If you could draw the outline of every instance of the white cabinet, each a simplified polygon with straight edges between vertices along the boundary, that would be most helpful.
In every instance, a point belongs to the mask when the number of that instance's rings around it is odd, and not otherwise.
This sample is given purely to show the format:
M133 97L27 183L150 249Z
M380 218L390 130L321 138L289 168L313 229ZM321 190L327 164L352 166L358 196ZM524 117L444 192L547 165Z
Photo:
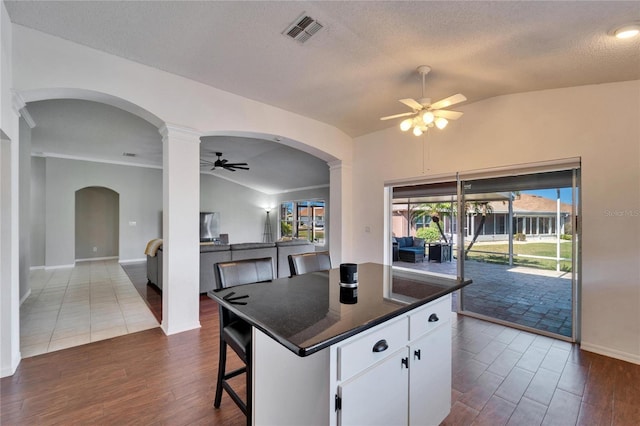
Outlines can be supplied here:
M403 362L407 359L407 349L405 347L388 356L382 361L343 383L338 388L338 395L345 408L338 410L338 425L354 425L383 426L407 424L408 414L406 405L409 391L407 384L409 370Z
M337 352L337 373L335 410L337 414L337 422L339 426L361 425L437 425L448 415L451 405L451 358L450 295L417 309L391 323L380 326L358 338L338 345Z
M409 348L410 367L409 386L409 424L416 425L438 425L449 415L451 404L451 331L450 322L446 321L437 328L412 343Z

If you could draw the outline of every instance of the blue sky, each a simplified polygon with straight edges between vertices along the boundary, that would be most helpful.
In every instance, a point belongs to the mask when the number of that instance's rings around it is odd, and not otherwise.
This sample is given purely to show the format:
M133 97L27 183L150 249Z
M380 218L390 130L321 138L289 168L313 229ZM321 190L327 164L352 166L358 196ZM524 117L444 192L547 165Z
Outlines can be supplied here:
M545 189L541 190L537 190L521 191L521 193L528 194L538 195L542 197L551 199L555 200L557 195L556 193L556 189ZM571 188L560 188L560 197L562 203L572 204Z

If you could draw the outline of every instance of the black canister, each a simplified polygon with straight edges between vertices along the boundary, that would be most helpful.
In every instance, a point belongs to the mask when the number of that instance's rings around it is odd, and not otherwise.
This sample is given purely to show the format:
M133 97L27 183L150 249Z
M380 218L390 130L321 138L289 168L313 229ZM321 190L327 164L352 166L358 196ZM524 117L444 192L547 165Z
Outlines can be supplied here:
M357 264L353 263L344 263L340 265L340 285L344 287L357 287L358 283L358 277Z

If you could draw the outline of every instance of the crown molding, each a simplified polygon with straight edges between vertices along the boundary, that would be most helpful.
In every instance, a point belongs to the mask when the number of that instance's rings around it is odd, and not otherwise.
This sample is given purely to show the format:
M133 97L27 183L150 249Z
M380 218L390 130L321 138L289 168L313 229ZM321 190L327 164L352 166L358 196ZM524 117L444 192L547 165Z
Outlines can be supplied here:
M26 103L20 94L13 92L12 100L12 104L14 112L19 116L23 118L31 130L36 126L35 121L28 111Z

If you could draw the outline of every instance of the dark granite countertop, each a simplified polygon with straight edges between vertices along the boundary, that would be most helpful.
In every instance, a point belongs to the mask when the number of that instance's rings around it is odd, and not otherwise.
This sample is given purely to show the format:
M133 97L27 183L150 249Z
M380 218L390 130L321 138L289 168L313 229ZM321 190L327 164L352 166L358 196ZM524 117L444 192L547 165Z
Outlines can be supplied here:
M251 284L209 292L209 296L247 321L298 355L307 356L322 349L470 284L471 280L464 281L405 270L401 270L375 263L358 264L358 285L357 290L342 288L339 283L339 269L279 279L270 282ZM236 301L247 304L237 304L223 299L229 292L235 292L233 297L249 295Z

